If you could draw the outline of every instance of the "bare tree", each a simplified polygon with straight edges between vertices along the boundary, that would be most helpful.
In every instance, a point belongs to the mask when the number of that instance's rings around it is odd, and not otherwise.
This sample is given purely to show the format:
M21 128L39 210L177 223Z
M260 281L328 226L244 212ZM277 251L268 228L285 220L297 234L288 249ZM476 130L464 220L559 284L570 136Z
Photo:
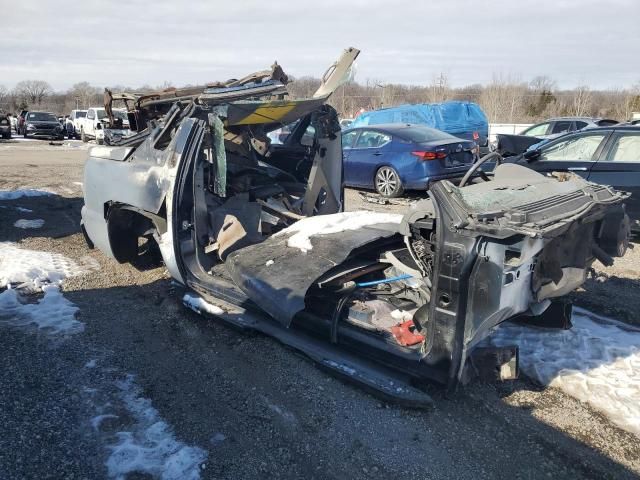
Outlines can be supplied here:
M8 107L9 101L9 93L7 89L4 85L0 85L0 110L5 109L5 111Z
M38 80L26 80L18 83L14 89L15 94L18 99L31 105L40 105L46 96L52 93L52 88L46 81Z
M508 122L513 123L520 114L523 104L524 95L527 90L526 85L521 83L516 77L499 75L494 74L491 83L484 88L480 96L479 102L490 120L495 123L502 122Z
M550 92L556 89L556 83L553 79L545 75L540 76L536 76L530 81L529 85L531 89L535 93L541 93L545 91L549 91Z
M305 98L311 97L319 87L321 82L319 79L307 76L301 77L294 80L287 87L292 97Z
M588 86L583 85L575 88L573 98L571 112L574 116L584 116L590 112L592 99L592 94Z
M100 88L91 85L89 82L84 81L74 84L67 93L67 100L65 104L67 108L72 109L79 108L86 109L97 104L95 102L101 102L102 98L102 92Z
M429 87L428 92L428 102L433 103L441 102L445 100L449 97L450 93L448 78L444 72L440 72L440 74L433 79L432 83Z
M618 102L616 102L616 118L623 120L630 120L634 111L635 112L640 111L640 83L637 83L629 89L622 91Z

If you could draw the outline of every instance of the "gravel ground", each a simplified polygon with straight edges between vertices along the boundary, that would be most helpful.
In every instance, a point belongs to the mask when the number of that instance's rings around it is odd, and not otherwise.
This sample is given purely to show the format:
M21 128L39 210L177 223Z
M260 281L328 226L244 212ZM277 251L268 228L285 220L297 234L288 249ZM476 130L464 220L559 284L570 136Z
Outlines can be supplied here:
M100 252L87 250L78 228L82 175L85 152L76 147L10 148L0 142L0 189L47 188L60 195L0 202L0 206L18 206L35 210L30 215L11 208L0 209L0 240L19 242L25 248L59 253L86 264L98 263L99 268L64 282L64 295L80 308L78 319L86 324L84 332L71 337L54 338L31 330L0 329L0 479L43 478L107 478L106 461L112 436L129 421L125 415L96 429L90 423L104 404L120 410L117 381L129 373L181 441L208 451L208 458L201 468L201 478L462 478L637 478L640 474L640 443L637 438L616 428L581 403L552 388L543 389L525 379L502 384L473 382L449 400L434 389L435 408L429 411L413 411L389 405L320 371L309 361L269 337L241 333L183 308L163 267L141 270L106 259ZM632 321L636 312L640 249L636 249L610 269L597 269L598 276L573 296L576 303ZM348 209L367 208L401 211L403 206L378 206L362 202L357 192L347 191ZM46 220L42 229L18 230L12 225L18 218ZM612 298L620 298L613 311L606 309ZM134 474L128 478L151 478ZM95 369L86 367L94 359Z

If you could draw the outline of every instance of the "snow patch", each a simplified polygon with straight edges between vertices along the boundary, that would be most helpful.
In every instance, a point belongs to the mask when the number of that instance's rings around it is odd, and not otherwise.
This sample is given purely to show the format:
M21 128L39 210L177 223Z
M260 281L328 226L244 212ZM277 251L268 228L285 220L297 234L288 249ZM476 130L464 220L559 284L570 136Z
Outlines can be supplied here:
M10 242L0 242L0 288L5 287L10 284L17 284L29 283L32 287L37 288L46 283L58 284L65 278L85 273L86 269L72 260L60 254L23 249Z
M124 381L118 382L121 396L127 410L136 421L129 431L117 432L118 442L110 447L111 453L106 462L109 477L124 480L130 474L136 472L150 475L165 480L195 480L200 478L200 466L207 458L207 452L200 448L187 445L176 439L170 426L164 421L148 399L141 397L141 389L134 383L133 375L128 375Z
M275 263L273 259L271 259L266 262L265 261L265 266L270 266L274 264Z
M87 368L92 369L96 367L97 366L97 362L96 359L93 359L85 363L84 367Z
M74 334L83 331L85 325L74 318L79 308L64 297L58 287L64 278L83 273L86 269L62 255L19 248L12 243L4 242L0 244L0 288L8 288L0 294L0 322L14 326L22 326L33 325L50 333ZM41 290L44 294L43 298L27 297L11 286L16 286L22 291L32 292Z
M307 252L313 249L310 239L312 236L332 234L347 231L357 230L364 227L382 224L398 224L402 221L403 215L399 214L382 213L369 211L355 211L351 212L345 212L327 215L321 215L305 218L298 221L289 227L273 235L274 237L285 234L291 234L286 245L290 247L299 249L303 252Z
M612 320L596 316L582 309L574 309L572 320L573 329L560 331L509 324L503 324L490 339L491 343L498 345L518 344L520 351L520 365L524 373L543 384L553 386L589 405L603 414L619 427L640 436L640 330Z
M84 330L84 324L74 318L79 309L71 302L64 297L57 286L47 285L42 288L45 296L35 303L23 303L22 298L15 289L9 288L0 294L0 322L14 326L22 327L32 325L54 334L75 334Z
M36 229L40 228L44 225L45 221L42 219L35 219L31 220L23 219L19 219L14 223L14 227L25 229Z
M19 189L17 190L0 190L0 200L14 200L19 198L28 197L32 197L47 196L55 194L49 191L44 190L30 189Z
M21 207L17 206L19 207L15 207L15 209L22 213L31 213L34 211L32 210L27 208Z
M116 419L120 418L117 415L113 414L102 414L92 418L90 422L92 426L95 430L99 430L102 422L107 419Z
M225 313L224 310L217 306L209 303L200 297L196 296L186 293L183 297L183 304L197 313L200 314L204 312L214 315L220 315Z

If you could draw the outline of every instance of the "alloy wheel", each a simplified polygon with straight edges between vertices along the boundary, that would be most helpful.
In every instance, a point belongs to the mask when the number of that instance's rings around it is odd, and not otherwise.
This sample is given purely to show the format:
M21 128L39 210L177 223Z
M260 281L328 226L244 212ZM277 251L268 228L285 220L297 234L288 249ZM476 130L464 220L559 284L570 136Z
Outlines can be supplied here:
M385 196L391 196L395 194L399 186L399 179L396 172L392 168L388 167L383 167L378 170L376 177L376 190L381 194Z

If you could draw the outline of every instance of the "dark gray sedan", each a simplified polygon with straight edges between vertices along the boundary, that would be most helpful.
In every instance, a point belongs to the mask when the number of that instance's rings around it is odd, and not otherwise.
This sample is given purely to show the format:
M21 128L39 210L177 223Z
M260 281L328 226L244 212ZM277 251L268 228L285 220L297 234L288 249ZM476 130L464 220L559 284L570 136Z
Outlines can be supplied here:
M11 137L11 122L8 116L2 115L0 115L0 136L4 139L10 139Z
M64 138L63 128L55 115L48 112L35 112L29 111L26 116L23 134L24 138L33 137L42 137L53 138L61 140Z
M613 126L589 129L560 137L516 157L510 157L509 161L522 163L539 172L573 172L592 182L612 186L617 189L632 193L626 204L627 212L635 224L634 229L640 229L640 126Z

